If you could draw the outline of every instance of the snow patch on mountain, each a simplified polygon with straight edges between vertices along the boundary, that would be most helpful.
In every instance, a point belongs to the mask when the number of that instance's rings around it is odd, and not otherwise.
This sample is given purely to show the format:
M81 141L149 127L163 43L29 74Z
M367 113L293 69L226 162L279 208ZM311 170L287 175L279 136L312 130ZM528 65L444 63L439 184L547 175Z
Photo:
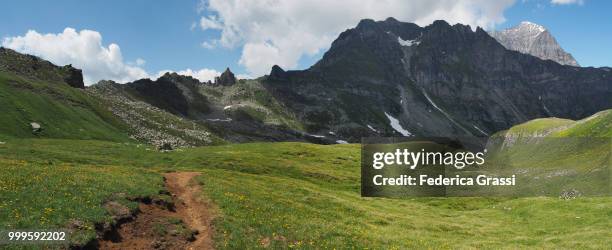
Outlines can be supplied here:
M390 122L390 126L396 131L404 136L406 136L407 137L413 135L409 131L403 128L400 123L399 120L394 117L390 115L386 112L383 113L386 115Z
M374 132L379 133L379 131L374 128L370 125L368 123L367 127Z
M398 37L398 43L402 46L409 46L407 47L420 44L420 41L416 40L404 40L400 37Z
M327 136L322 135L308 134L306 135L317 138L324 138Z
M469 133L469 131L460 124L453 119L450 115L435 104L424 89L422 89L422 92L430 104L436 109L440 112L450 121L458 127L465 131ZM431 112L431 110L428 111Z

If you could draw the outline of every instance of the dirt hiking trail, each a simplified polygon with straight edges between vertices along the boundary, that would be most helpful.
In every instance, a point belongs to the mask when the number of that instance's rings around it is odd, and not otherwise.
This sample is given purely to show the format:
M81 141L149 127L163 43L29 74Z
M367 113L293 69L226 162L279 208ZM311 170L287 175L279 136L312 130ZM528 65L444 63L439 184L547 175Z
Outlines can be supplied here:
M138 211L131 220L121 223L112 231L106 234L103 240L99 240L99 245L94 248L105 249L191 249L195 250L206 249L214 249L212 237L213 233L212 222L214 218L210 204L202 201L200 187L195 178L201 173L193 172L175 172L164 174L167 189L173 201L163 205L158 202L140 203Z
M212 237L213 233L212 226L212 219L214 218L211 213L210 205L201 200L200 191L200 187L195 179L200 173L194 172L177 172L165 174L168 191L175 196L176 211L184 221L188 224L190 228L199 231L194 242L190 245L188 249L213 249L213 242Z

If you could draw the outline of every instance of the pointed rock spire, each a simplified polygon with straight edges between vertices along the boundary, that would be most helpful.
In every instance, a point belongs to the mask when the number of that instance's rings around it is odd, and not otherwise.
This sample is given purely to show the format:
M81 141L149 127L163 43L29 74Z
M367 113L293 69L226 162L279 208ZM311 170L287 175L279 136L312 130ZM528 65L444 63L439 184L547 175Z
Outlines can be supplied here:
M229 86L234 84L238 81L237 80L235 76L228 67L220 76L215 78L215 84L220 85Z

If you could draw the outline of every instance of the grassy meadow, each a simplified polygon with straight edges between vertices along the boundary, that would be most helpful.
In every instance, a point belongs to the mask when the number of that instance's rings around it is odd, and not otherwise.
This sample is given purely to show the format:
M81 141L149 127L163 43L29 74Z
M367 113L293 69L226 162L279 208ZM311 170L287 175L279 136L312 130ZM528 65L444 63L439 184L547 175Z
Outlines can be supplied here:
M171 171L197 171L202 173L198 179L202 186L202 197L216 204L215 237L217 248L245 248L249 247L317 249L326 248L382 248L386 249L427 248L608 248L612 242L612 201L609 197L563 200L556 198L422 198L406 199L360 198L360 145L319 145L300 143L255 143L202 147L161 153L141 144L84 140L38 139L16 139L0 136L0 167L0 228L54 228L67 226L75 219L86 223L76 239L83 242L94 237L94 225L111 218L100 206L107 199L118 199L130 204L124 197L149 197L157 195L163 184L161 173Z

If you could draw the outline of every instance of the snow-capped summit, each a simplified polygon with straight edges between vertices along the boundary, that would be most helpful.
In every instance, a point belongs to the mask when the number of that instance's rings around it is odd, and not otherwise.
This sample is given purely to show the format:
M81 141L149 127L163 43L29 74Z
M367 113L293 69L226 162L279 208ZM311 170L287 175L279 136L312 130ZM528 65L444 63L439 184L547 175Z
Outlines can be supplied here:
M538 24L527 21L523 21L517 26L513 28L524 30L531 32L536 32L540 33L546 31L546 29L542 26Z
M546 28L538 24L527 21L523 21L517 26L501 31L490 32L490 35L508 49L518 51L522 53L529 54L544 59L552 60L564 65L579 66L579 65L570 53L565 52Z

